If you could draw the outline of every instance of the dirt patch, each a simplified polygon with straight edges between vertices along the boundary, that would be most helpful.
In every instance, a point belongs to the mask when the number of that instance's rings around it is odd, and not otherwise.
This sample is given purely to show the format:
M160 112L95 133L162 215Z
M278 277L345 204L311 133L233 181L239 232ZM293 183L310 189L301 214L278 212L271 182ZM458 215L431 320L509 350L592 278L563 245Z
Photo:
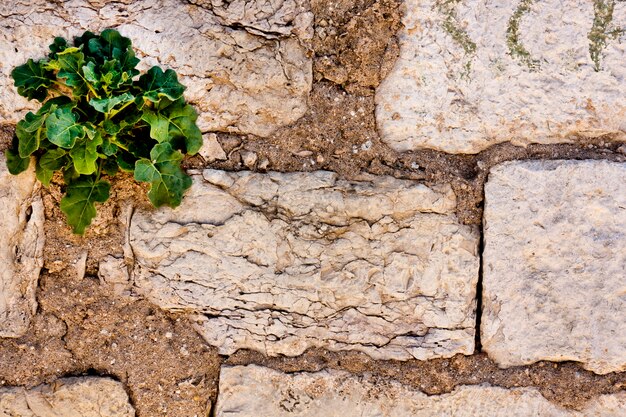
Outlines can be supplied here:
M390 70L399 53L398 43L395 35L401 26L400 1L392 0L338 0L312 0L311 5L315 18L315 33L312 44L315 53L314 62L314 81L328 80L340 86L351 94L369 96L374 95L374 90Z

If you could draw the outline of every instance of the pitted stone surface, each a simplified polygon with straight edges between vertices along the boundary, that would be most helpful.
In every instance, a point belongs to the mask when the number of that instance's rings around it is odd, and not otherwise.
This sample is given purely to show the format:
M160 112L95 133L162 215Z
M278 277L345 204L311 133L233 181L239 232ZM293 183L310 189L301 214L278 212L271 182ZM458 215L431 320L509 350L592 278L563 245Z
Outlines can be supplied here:
M185 97L200 110L198 124L202 131L214 130L267 135L277 128L293 122L306 112L306 100L312 84L312 64L305 47L312 34L312 16L301 0L289 0L277 2L252 1L244 9L241 2L212 1L213 7L202 7L180 0L160 0L103 2L92 0L79 0L67 2L37 0L1 2L0 8L0 121L16 123L26 111L37 108L38 104L18 96L9 73L13 68L26 62L28 58L39 59L46 55L48 46L55 36L71 37L79 35L85 30L96 32L113 27L132 40L140 58L142 71L154 65L175 69L187 87Z
M338 179L335 173L323 172L281 174L235 173L207 170L194 178L194 185L179 208L153 212L137 211L131 220L130 241L135 258L134 283L137 291L165 309L198 313L198 329L208 342L225 355L246 347L272 355L298 355L310 347L323 347L332 350L360 350L375 358L394 359L449 357L458 353L471 354L474 348L475 316L475 288L478 276L477 229L459 224L454 214L455 197L449 186L432 189L414 182L384 177L364 177L362 181L350 182Z
M7 169L4 155L0 155L0 234L2 238L0 242L0 337L21 337L27 330L31 317L35 312L37 306L35 292L40 270L43 264L43 248L45 236L43 228L44 218L43 204L36 183L34 170L28 170L17 176L11 175Z
M41 386L28 390L21 388L0 388L0 417L18 416L25 417L135 417L135 412L121 383L105 378L68 378L58 380L51 384Z
M549 402L534 388L507 389L483 385L458 387L448 394L430 396L395 382L383 381L368 377L357 377L344 372L331 370L314 373L294 373L288 374L253 365L247 366L223 367L221 371L219 393L216 409L216 417L251 417L262 416L285 417L405 417L474 417L478 416L501 417L618 417L626 414L626 393L602 396L590 401L582 411L567 410Z
M483 277L483 312L481 333L483 349L502 366L521 365L543 360L583 362L584 367L598 373L626 370L626 164L603 161L530 161L506 163L492 169L485 190Z
M454 153L476 153L496 143L511 141L516 144L565 142L610 133L618 140L626 140L626 105L623 99L626 94L626 31L626 2L613 0L601 1L575 0L481 0L477 1L451 0L407 1L404 5L404 29L400 32L401 54L392 71L377 90L377 120L383 140L398 151L428 148Z

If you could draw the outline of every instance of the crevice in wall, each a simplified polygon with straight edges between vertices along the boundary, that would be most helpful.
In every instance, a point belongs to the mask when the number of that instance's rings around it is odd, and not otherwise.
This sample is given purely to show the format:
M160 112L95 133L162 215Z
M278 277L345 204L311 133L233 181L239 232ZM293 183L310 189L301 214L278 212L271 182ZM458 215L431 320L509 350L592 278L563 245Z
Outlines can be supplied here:
M476 289L476 314L475 337L475 352L478 353L482 352L481 333L482 306L483 284L483 273L484 269L483 261L484 239L484 222L480 229L480 236L478 248L479 264L478 279Z

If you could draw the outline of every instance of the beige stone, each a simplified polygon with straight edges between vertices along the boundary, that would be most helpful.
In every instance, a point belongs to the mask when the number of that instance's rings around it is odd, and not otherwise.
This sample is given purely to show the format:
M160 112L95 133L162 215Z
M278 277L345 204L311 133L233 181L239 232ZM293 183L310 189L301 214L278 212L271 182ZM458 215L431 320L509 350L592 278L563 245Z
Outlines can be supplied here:
M507 389L483 385L458 387L449 394L428 395L395 382L382 380L367 376L355 376L344 372L332 370L313 373L285 373L254 365L247 366L223 367L221 371L219 393L216 409L216 417L255 417L259 416L288 417L472 417L480 416L499 417L618 417L626 414L626 393L602 396L590 401L582 411L567 410L549 402L534 388Z
M203 144L201 148L198 153L204 158L207 163L210 163L218 160L222 161L227 159L227 156L217 139L217 135L213 133L209 133L204 135L203 136Z
M404 28L399 35L401 47L400 58L376 92L376 116L383 140L399 152L427 148L454 153L476 153L496 143L510 141L516 144L571 142L610 133L617 139L626 140L623 122L626 116L626 65L626 33L614 31L626 25L626 2L612 1L597 2L581 0L510 1L506 0L452 1L436 0L410 1L404 2ZM606 5L605 14L594 12L594 3ZM608 19L608 8L612 8L612 20ZM592 59L590 49L599 52Z
M108 286L117 294L126 294L130 289L130 279L125 259L119 258L109 255L108 254L99 264L98 273L98 277L101 283Z
M164 309L197 313L197 328L208 342L225 355L246 347L271 355L298 355L311 346L337 350L359 350L379 359L396 359L448 357L458 353L471 354L474 348L475 294L478 271L478 230L460 224L454 214L455 197L449 186L430 188L415 182L384 177L364 176L361 181L346 182L330 172L257 174L248 172L230 173L208 169L194 177L194 184L179 209L135 212L130 225L130 242L135 258L134 289Z
M87 378L71 378L61 379L49 385L43 385L29 390L22 388L0 388L0 417L107 417L135 417L135 412L121 383L105 378Z
M44 220L43 204L38 191L34 170L30 169L17 176L12 175L7 171L4 155L0 155L0 234L2 238L0 242L0 337L20 337L25 333L37 306L35 292L40 271L43 264L43 249L45 237L43 228Z
M523 365L541 360L582 362L584 367L600 374L626 370L626 191L626 163L587 161L533 161L505 163L492 169L485 190L483 274L483 312L481 331L483 349L501 366Z
M18 95L9 74L13 68L26 62L28 58L39 59L47 55L47 47L56 35L68 38L79 35L86 30L97 32L107 28L116 28L124 35L130 37L142 61L141 70L157 65L176 70L187 87L185 96L200 112L198 124L202 131L216 130L267 135L277 128L293 122L304 114L312 80L311 59L307 57L307 45L312 29L311 14L300 0L267 3L256 0L240 17L241 2L231 2L229 7L225 2L213 1L214 7L200 7L181 0L159 0L104 2L93 0L80 0L65 2L17 0L0 4L0 116L0 121L17 122L27 110L38 108L37 102L29 102Z

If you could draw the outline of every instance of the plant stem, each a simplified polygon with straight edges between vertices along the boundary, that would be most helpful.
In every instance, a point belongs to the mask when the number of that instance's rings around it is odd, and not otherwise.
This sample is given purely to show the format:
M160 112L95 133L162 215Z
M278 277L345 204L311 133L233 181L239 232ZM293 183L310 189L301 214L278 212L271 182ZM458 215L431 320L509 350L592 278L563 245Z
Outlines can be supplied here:
M107 118L110 119L114 117L123 110L135 101L133 100L131 100L123 105L123 106L116 110L112 110L111 113L111 115Z

